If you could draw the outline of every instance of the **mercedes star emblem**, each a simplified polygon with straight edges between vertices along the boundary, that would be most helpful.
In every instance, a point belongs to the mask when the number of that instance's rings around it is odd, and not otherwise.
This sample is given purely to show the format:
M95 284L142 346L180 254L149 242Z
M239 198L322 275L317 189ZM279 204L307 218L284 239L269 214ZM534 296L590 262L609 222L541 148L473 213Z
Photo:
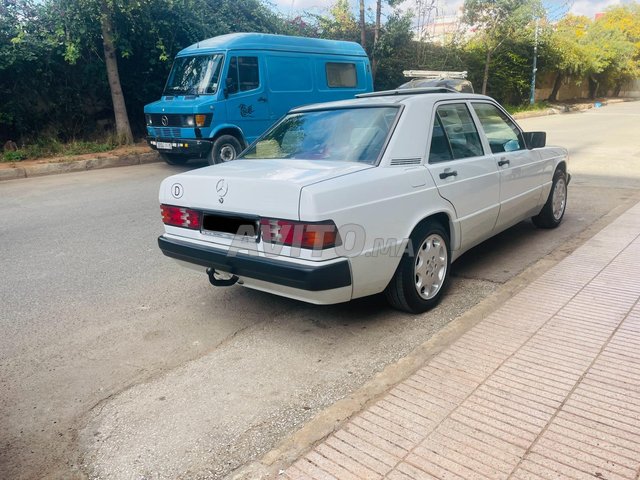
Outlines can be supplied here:
M220 198L225 197L228 191L228 185L226 181L223 179L221 179L217 182L216 187L216 191Z

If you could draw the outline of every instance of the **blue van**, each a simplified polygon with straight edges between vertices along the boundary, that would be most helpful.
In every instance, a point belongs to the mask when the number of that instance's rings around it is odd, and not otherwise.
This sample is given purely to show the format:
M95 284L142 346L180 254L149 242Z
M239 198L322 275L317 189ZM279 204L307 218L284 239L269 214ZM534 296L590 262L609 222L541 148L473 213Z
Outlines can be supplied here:
M184 49L177 54L161 99L144 107L149 144L170 164L182 164L192 158L207 158L209 165L232 160L271 125L293 107L308 104L352 98L357 94L373 91L373 84L370 63L364 50L358 43L255 33L235 33L216 37L199 42Z

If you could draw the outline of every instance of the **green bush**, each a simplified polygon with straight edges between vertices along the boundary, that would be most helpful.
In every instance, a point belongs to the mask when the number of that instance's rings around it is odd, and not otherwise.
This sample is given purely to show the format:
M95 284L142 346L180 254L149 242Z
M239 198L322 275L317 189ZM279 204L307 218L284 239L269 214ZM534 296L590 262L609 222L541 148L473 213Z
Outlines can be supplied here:
M101 141L74 141L64 144L55 139L39 139L36 143L24 146L20 149L16 151L9 151L5 152L0 156L0 160L4 162L17 162L29 159L34 159L47 157L70 156L110 151L118 146L111 136L106 139Z
M518 105L504 104L504 108L512 115L516 113L531 111L535 111L542 110L549 108L549 103L545 101L535 102L532 106L530 103Z
M28 158L27 154L22 150L18 150L16 151L12 151L4 152L2 155L1 160L4 162L16 162L24 160Z

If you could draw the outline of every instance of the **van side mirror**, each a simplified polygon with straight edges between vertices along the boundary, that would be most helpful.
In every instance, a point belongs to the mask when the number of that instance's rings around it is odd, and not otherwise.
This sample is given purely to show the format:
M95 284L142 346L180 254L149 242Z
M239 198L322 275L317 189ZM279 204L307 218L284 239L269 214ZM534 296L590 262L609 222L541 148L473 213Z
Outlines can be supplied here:
M540 132L524 132L523 136L528 149L532 149L545 147L546 143L546 132Z

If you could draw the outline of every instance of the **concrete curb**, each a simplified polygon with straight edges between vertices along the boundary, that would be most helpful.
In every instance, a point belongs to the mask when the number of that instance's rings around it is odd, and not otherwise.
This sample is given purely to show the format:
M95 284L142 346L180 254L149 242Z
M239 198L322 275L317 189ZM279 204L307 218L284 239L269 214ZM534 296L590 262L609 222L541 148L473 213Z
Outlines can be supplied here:
M160 158L158 153L154 151L140 153L133 153L117 156L113 155L77 160L63 160L59 162L43 163L39 163L21 166L18 164L13 168L4 168L0 169L0 181L64 173L76 172L114 167L140 165L150 163L159 162Z
M273 449L265 454L261 458L240 467L226 476L224 480L275 480L288 467L344 424L352 417L373 403L393 387L413 374L432 358L443 350L517 293L546 272L630 208L640 202L640 191L598 220L579 234L571 241L542 258L518 275L507 282L487 298L459 317L453 320L410 354L396 363L388 366L364 385L347 397L324 409L299 429L286 437Z

